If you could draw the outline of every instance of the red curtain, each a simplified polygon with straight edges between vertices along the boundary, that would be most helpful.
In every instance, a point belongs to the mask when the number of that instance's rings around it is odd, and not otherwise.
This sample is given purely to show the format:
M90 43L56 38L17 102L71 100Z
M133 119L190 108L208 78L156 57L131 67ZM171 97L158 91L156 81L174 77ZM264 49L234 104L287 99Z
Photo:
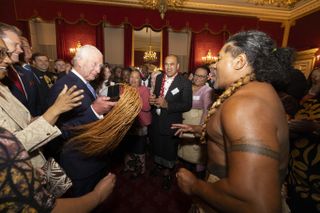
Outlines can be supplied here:
M127 24L125 24L124 27L124 65L125 67L132 66L132 43L133 29L131 25Z
M195 66L195 33L192 32L191 37L190 47L189 60L188 73L194 72L193 71L193 70Z
M210 48L210 50L215 57L225 42L228 38L230 34L226 31L222 31L216 34L210 32L210 31L206 30L199 33L192 33L190 52L189 66L189 70L193 70L195 67L203 64L202 59L203 56L206 56Z
M200 32L204 29L208 29L213 32L218 32L225 28L232 33L238 32L242 29L256 29L259 21L257 17L233 16L229 16L214 14L204 14L193 12L167 10L164 21L161 19L158 11L150 9L107 5L96 4L74 3L67 1L37 0L13 0L15 6L16 20L27 20L34 17L40 17L46 21L52 21L58 18L74 23L80 20L85 20L89 23L95 25L106 22L114 26L118 26L127 23L131 24L136 29L141 28L146 25L150 26L154 29L159 31L164 28L169 27L177 31L187 28L194 32Z
M168 30L167 28L163 28L162 33L162 65L161 69L164 69L164 63L165 59L168 55L169 48L168 47L169 38L168 37Z
M79 40L82 46L88 44L96 46L99 49L103 51L103 45L104 47L103 38L103 32L101 24L96 26L89 25L87 22L83 21L78 22L73 24L72 23L68 23L61 19L57 19L56 22L57 56L67 61L71 61L73 55L69 51L70 48L75 48Z
M104 53L104 40L103 23L96 26L96 47L100 50L103 55Z

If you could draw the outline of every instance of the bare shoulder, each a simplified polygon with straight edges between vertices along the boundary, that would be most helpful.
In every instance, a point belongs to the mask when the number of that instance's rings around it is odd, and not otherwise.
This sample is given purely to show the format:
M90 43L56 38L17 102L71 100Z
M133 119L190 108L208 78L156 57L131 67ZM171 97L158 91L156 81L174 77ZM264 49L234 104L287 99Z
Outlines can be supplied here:
M271 85L265 83L253 82L247 85L246 85L226 100L222 107L222 114L225 116L231 115L234 116L233 112L234 113L239 113L242 115L247 114L247 116L251 114L258 116L271 116L275 113L284 113L280 100L277 94Z
M285 133L285 128L286 124L285 113L276 92L274 90L271 85L265 83L253 82L244 86L227 100L226 100L221 109L221 125L223 130L231 142L233 142L243 138L250 139L254 143L266 143L268 146L276 148L278 144L273 142L280 141L279 135L279 131Z

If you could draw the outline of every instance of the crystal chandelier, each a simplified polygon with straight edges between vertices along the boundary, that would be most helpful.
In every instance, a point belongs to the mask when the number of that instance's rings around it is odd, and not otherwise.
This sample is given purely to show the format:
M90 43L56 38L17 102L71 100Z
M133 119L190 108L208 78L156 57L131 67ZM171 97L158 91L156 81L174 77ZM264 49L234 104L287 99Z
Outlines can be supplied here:
M248 2L255 3L257 5L267 5L281 7L287 7L289 8L294 6L297 2L302 1L300 0L248 0Z
M207 55L202 57L202 62L205 64L210 64L216 61L217 59L217 57L212 55L211 49L209 49Z
M150 62L150 63L155 61L157 60L157 56L156 52L152 50L151 41L151 28L150 30L149 44L149 48L148 50L144 52L143 60L146 62ZM148 27L147 30L148 32Z
M139 0L140 3L146 7L154 9L158 9L158 10L160 13L161 18L164 19L165 14L168 8L168 7L177 8L183 5L183 4L185 0Z
M153 62L157 60L157 57L156 52L152 51L152 47L150 46L149 45L149 50L144 52L144 54L143 58L145 62Z

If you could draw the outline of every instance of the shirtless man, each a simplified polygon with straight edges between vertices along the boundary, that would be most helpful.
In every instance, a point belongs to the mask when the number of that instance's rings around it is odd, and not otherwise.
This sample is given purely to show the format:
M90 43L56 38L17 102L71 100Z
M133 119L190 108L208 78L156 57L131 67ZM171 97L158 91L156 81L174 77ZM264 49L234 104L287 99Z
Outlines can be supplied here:
M284 110L276 92L270 84L276 81L280 82L286 79L286 71L282 69L278 60L275 56L274 44L270 37L260 31L248 31L236 34L230 38L219 52L218 61L215 66L216 81L214 85L215 89L225 89L225 91L209 110L208 116L203 126L199 126L179 124L174 124L172 128L177 129L176 136L188 131L200 136L202 140L207 143L208 151L208 176L207 181L199 180L189 171L183 168L178 171L176 175L179 187L188 195L192 195L201 201L193 205L194 212L268 212L273 213L287 211L286 206L282 199L281 188L286 173L288 157L288 127Z

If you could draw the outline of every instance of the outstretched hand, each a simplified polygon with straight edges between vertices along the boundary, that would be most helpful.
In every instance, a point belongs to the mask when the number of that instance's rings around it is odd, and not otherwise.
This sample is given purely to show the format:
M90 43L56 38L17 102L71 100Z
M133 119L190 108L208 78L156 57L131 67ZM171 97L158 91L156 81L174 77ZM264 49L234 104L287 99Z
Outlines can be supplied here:
M193 191L192 191L195 184L198 180L190 171L184 168L180 168L178 172L176 174L177 181L178 185L182 191L188 195L192 195L193 193Z
M61 114L70 110L80 105L81 105L81 100L82 100L84 96L82 95L84 91L82 90L77 90L77 86L75 86L75 85L69 88L65 85L64 86L64 87L57 97L52 107L54 107L54 109L60 113L57 114Z
M176 133L175 131L175 136L177 136L181 137L183 133L196 133L195 130L196 125L182 124L172 124L171 129L177 129Z

